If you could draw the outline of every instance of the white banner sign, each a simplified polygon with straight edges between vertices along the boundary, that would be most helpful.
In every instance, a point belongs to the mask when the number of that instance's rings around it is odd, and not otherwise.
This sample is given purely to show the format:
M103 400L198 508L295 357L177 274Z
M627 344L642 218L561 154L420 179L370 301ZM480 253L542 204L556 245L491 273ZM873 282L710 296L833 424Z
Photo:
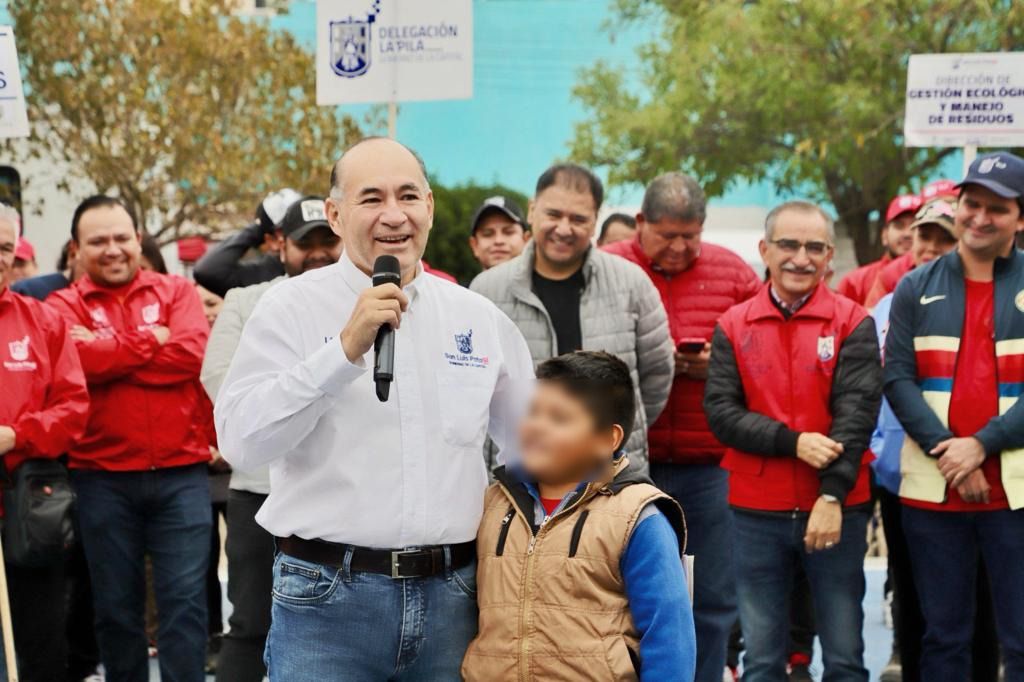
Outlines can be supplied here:
M473 56L472 0L317 0L317 103L323 105L454 99L472 98Z
M11 26L0 26L0 138L26 137L30 134L26 108L13 30Z
M987 147L1024 145L1024 51L969 54L917 54L910 57L908 69L904 131L906 147L926 147L978 146Z

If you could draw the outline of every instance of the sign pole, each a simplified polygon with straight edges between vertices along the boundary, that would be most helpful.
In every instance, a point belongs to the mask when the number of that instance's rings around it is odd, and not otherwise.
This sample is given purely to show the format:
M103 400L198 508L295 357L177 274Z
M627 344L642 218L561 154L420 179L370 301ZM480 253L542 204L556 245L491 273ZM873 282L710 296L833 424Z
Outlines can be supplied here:
M966 177L969 167L977 157L978 148L977 145L966 145L963 149L963 162L962 177Z
M397 106L396 101L392 100L388 102L388 137L392 139L396 139L397 111Z

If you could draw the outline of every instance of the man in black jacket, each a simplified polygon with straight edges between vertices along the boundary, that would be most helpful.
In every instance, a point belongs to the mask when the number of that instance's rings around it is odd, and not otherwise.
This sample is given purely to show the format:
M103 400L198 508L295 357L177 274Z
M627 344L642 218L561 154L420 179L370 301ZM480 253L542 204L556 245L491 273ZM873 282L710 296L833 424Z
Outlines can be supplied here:
M257 208L256 221L222 242L202 257L196 265L193 274L195 281L206 289L223 298L230 289L265 282L285 274L283 265L277 254L281 238L276 234L276 227L291 204L303 197L294 190L286 188L268 195ZM243 260L248 252L266 246L269 252L250 259Z
M704 404L712 432L728 448L721 465L730 472L729 501L735 513L738 597L745 644L744 682L772 682L785 679L789 608L794 570L802 565L810 585L825 662L825 679L868 680L863 663L863 563L870 498L867 466L862 462L877 415L881 394L881 371L874 323L861 306L834 293L822 282L833 254L833 220L815 204L790 201L770 211L759 250L772 278L757 295L724 313L714 334Z

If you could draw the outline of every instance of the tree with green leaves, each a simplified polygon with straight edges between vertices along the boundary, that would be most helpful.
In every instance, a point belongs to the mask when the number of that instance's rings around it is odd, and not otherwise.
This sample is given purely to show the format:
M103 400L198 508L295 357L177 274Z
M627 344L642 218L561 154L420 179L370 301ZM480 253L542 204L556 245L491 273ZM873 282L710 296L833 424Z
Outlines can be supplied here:
M451 274L462 284L468 284L481 270L468 245L473 214L486 198L498 195L506 196L525 208L527 204L527 197L517 191L498 185L483 186L474 184L462 184L448 187L435 183L431 183L435 204L434 222L424 257L431 265Z
M286 185L304 192L326 192L328 170L341 149L361 135L354 119L316 104L313 57L286 32L271 30L263 19L236 15L234 0L11 0L6 4L14 24L25 79L32 132L27 148L34 158L66 160L75 173L127 201L145 226L163 242L188 234L204 234L234 227L250 217L261 196Z
M1018 0L668 0L614 0L620 19L660 27L652 41L639 49L637 65L627 69L600 62L585 71L574 92L588 113L576 127L570 153L581 162L607 168L611 184L645 183L663 171L686 170L699 178L710 195L720 195L738 181L771 181L780 192L796 193L831 202L856 246L858 261L870 260L881 250L869 216L902 191L919 189L921 182L953 149L904 148L902 137L907 60L912 53L1011 51L1024 49L1024 4Z

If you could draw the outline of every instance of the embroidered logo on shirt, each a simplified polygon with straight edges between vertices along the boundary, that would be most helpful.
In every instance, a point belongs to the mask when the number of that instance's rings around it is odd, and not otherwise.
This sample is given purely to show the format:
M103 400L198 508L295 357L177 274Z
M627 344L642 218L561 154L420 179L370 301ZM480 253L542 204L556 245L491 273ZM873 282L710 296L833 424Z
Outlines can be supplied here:
M1014 302L1016 307L1022 312L1024 312L1024 290L1020 290L1015 297Z
M459 352L465 354L471 354L473 351L472 337L473 333L471 328L466 334L456 334L455 337L456 345Z
M27 335L21 339L8 342L8 348L11 360L4 362L4 367L10 371L34 371L37 367L36 363L28 360L29 352L30 339Z
M141 311L143 322L150 325L156 324L160 316L160 303L158 302L143 307Z
M445 358L451 366L485 368L489 365L489 356L474 355L473 334L472 328L465 333L456 333L454 336L457 353L444 353Z
M817 353L820 361L826 362L832 359L835 354L835 341L834 336L819 337L817 343Z
M938 301L946 299L946 295L940 295L928 296L922 295L919 302L923 306L925 306Z

